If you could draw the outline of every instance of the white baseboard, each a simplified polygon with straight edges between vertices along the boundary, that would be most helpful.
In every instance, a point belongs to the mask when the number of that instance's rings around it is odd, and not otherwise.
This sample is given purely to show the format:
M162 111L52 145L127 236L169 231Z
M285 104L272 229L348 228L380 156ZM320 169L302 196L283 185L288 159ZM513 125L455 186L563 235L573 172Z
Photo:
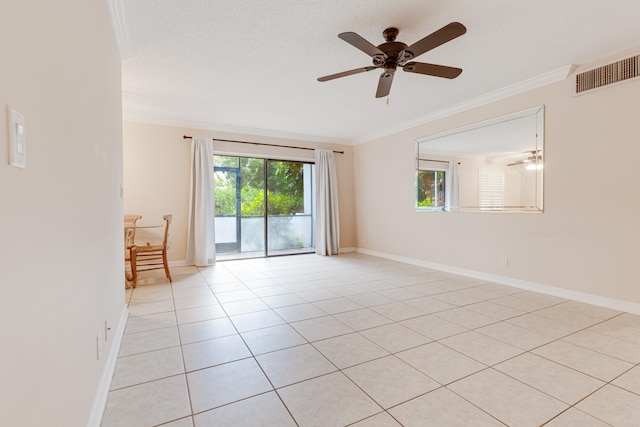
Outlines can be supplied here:
M356 248L356 252L370 255L414 265L459 275L478 279L531 291L545 294L598 306L629 313L640 315L640 304L566 289L518 279L467 269L410 258L398 256L386 253L359 248Z
M100 427L104 411L107 401L109 391L118 356L128 317L128 310L126 305L124 305L117 327L113 335L112 340L113 344L107 357L104 368L94 401L87 426L92 427Z
M348 253L357 252L357 248L353 247L340 247L339 249L339 253Z
M566 289L514 278L481 272L473 270L425 261L417 259L398 256L391 254L354 247L339 247L339 253L349 253L356 252L370 255L428 268L505 285L559 297L602 307L630 313L640 315L640 304ZM185 266L186 260L169 261L169 266Z
M182 267L189 266L186 264L186 260L174 260L168 262L170 268L171 267ZM339 249L339 253L350 253L357 252L357 248L353 247L340 247ZM311 255L315 252L310 252Z

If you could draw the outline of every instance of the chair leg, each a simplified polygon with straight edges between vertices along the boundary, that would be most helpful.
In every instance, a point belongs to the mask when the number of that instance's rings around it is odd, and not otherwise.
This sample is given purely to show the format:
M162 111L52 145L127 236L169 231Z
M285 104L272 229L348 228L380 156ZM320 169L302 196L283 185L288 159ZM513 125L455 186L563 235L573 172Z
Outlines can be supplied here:
M130 254L131 271L132 269L131 277L132 287L134 288L136 287L137 273L137 267L136 269L137 261L137 253L131 249Z
M162 254L163 260L164 268L166 275L170 282L172 282L172 280L169 269L166 255L166 251L163 251L163 256Z

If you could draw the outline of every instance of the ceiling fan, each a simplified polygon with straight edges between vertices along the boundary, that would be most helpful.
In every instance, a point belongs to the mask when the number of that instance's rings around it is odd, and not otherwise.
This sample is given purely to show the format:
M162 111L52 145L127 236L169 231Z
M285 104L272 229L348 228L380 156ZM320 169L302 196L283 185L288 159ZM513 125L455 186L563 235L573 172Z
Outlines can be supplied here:
M524 165L534 164L534 165L538 163L542 160L542 156L540 153L541 150L533 150L531 151L527 151L523 153L531 153L529 154L531 155L524 159L518 160L514 162L506 164L508 165L506 166L514 166L521 165L526 164Z
M339 33L338 37L372 57L374 65L337 73L316 79L321 82L327 81L380 68L384 70L380 77L375 98L388 96L395 72L398 66L407 72L427 75L451 79L455 78L462 72L461 68L411 61L412 59L429 51L466 33L466 28L462 23L452 22L409 46L404 43L395 41L399 32L397 28L391 27L384 30L383 35L387 42L375 46L359 35L354 32Z

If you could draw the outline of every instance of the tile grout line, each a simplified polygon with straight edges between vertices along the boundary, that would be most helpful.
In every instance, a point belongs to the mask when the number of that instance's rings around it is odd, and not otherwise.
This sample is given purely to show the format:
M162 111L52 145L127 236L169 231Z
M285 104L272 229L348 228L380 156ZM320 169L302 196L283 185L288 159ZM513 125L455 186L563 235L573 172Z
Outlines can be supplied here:
M467 330L465 331L435 340L418 331L408 328L432 341L425 344L421 344L411 348L402 350L398 352L389 352L389 355L382 356L344 368L344 369L339 368L318 349L315 344L322 341L340 337L350 334L355 333L363 337L377 346L379 345L372 341L366 336L361 333L364 330L355 330L346 333L317 340L311 341L297 330L293 325L293 323L300 322L306 320L313 320L313 318L309 319L304 319L293 321L288 321L280 316L277 311L262 299L266 297L261 297L250 288L241 280L239 280L250 292L256 296L256 299L264 303L269 308L261 311L269 311L273 313L283 320L283 325L286 325L292 328L302 336L307 343L270 351L262 354L268 354L286 349L304 345L309 345L317 351L330 363L338 370L336 371L320 375L312 378L305 379L295 383L289 384L279 388L282 388L301 383L310 379L317 378L339 372L348 378L350 382L354 385L374 402L382 408L382 412L363 418L363 420L375 416L384 412L393 418L393 416L385 409L371 396L348 376L344 372L344 370L352 367L357 366L376 360L386 357L390 355L417 370L427 377L433 379L415 367L399 358L398 358L397 353L433 343L437 343L444 346L449 349L467 357L472 357L468 355L448 346L440 341L445 339L471 331L476 332L486 337L511 345L511 344L502 340L483 333L479 329L489 326L505 322L509 324L509 320L531 314L539 317L543 319L555 321L555 320L544 316L540 316L535 312L559 306L567 302L568 300L561 301L544 307L531 310L529 310L520 315L497 320L494 322L471 328L461 325L459 325ZM556 400L560 401L560 400L552 396L541 390L540 390L525 382L495 369L495 366L518 357L524 354L529 354L541 357L563 367L598 380L603 381L586 373L571 367L539 355L538 355L532 351L555 342L563 341L566 338L575 334L586 331L600 324L602 324L623 315L625 313L618 313L617 315L600 320L597 322L581 328L556 338L554 338L547 342L528 349L518 348L523 351L516 355L510 357L504 360L502 360L484 368L479 371L457 379L456 380L444 385L440 384L440 387L420 395L394 406L399 406L411 400L416 399L440 388L447 388L449 385L483 371L490 369L494 370L510 378L536 390ZM275 391L283 405L284 405L292 419L297 423L292 414L291 411L278 392L279 389L275 387L271 379L266 374L262 366L257 360L257 356L247 343L244 337L236 325L231 319L231 317L223 305L218 297L217 292L212 289L209 281L198 268L201 277L204 281L225 314L225 318L230 322L236 333L232 335L236 335L240 337L244 345L248 350L255 362L260 368L262 373L271 386L272 390L254 395L234 402L227 403L218 407L223 407L246 399ZM630 363L631 366L626 370L615 377L607 381L604 381L602 385L573 404L563 411L557 414L552 418L544 423L546 423L556 418L564 413L606 386L610 385L625 391L628 391L637 395L637 393L618 386L612 383L617 379L626 374L630 371L640 366L640 363ZM411 318L399 320L389 319L392 324L400 325L406 327L401 322L415 318L431 315L437 316L437 313L464 308L476 304L484 302L491 302L495 299L501 298L505 296L510 296L512 295L504 295L504 296L500 296L490 299L481 300L476 302L462 305L455 305L455 307L438 311L425 313ZM174 305L174 309L172 311L178 333L179 347L180 345L184 373L178 375L184 375L186 380L188 374L183 350L185 345L182 341L182 336L180 333L180 326L177 320L177 309L175 305L175 299L176 299L173 286L171 287L172 293L172 301ZM367 309L377 313L370 307L376 307L377 305L351 310L347 310L342 312L330 313L326 313L326 316L320 316L323 317L330 317L334 320L352 329L351 327L334 316L340 314L363 309ZM308 300L303 304L311 304L324 312L320 307L316 306L316 303L332 299L345 298L349 300L351 295L343 296L345 295L338 295L334 297L309 301ZM487 282L485 283L472 286L449 291L445 291L435 294L424 295L424 297L432 297L432 295L439 295L463 290L476 288L481 286L485 286L491 282ZM612 357L626 362L626 360L595 350L589 347L586 347L580 344L576 344L570 343L584 349L609 357ZM427 282L423 283L417 284L394 285L389 290L401 289L422 284L425 285L429 283L435 283L433 282ZM279 285L285 287L289 291L282 295L290 294L297 295L303 292L307 292L311 290L292 290L284 285ZM633 344L633 341L629 341L623 338L620 338L606 334L602 334L597 331L593 333L614 339L616 339ZM317 290L324 290L343 286L343 284L332 286L318 284ZM133 289L126 299L127 305L130 305L134 297L135 288ZM191 407L191 417L193 421L193 408L191 400L190 392L187 379L187 391L189 400ZM388 304L397 303L406 304L403 302L411 299L402 299L398 300L391 298L394 300ZM510 324L517 327L526 329L534 333L541 334L534 330L515 324ZM370 292L364 292L361 294L370 294L368 293L381 294L377 290ZM483 313L471 310L472 312L480 315L487 316ZM144 354L145 352L137 353L121 357L125 357L132 356L138 354ZM509 306L493 302L506 308L514 308ZM218 366L229 363L233 363L235 360L213 366ZM372 326L372 327L364 329L365 330L377 328L381 326ZM265 328L252 329L251 331L265 329ZM233 272L229 272L235 276L233 277L239 278ZM577 310L575 314L584 314L578 311ZM572 310L562 309L568 312L572 312ZM487 413L484 409L474 406ZM461 396L458 396L468 402L470 402ZM244 314L256 313L252 311ZM208 341L206 340L200 340L195 342ZM388 317L380 313L379 312L382 317ZM148 315L163 313L151 313ZM217 337L212 339L223 338L221 337ZM174 346L164 348L174 348ZM249 359L247 358L239 359L240 360ZM447 279L443 279L440 281L449 280ZM132 317L141 317L139 316L129 316ZM404 277L412 276L410 274ZM302 303L293 305L302 305ZM162 329L162 328L153 329L153 330ZM198 323L196 322L187 322L190 323ZM305 281L309 283L313 281ZM423 298L421 296L415 298ZM238 301L230 301L234 303ZM158 350L150 350L149 352ZM438 384L438 381L433 380ZM276 279L270 277L272 280ZM448 319L441 318L448 321ZM201 369L208 369L206 367ZM359 293L354 295L360 295ZM483 364L483 362L477 361ZM492 418L498 419L496 418L492 416ZM227 336L232 336L230 335L224 335ZM133 385L128 387L133 387ZM478 360L473 358L471 359ZM168 311L164 313L170 312ZM384 305L386 304L379 304Z

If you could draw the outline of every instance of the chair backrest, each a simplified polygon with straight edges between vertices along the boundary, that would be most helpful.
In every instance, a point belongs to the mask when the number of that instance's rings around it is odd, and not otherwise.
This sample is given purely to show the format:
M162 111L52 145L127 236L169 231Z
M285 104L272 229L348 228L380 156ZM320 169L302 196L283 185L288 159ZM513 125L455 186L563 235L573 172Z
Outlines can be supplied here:
M165 220L165 225L164 236L162 245L166 247L168 238L169 226L172 220L172 214L168 214L163 216L164 222Z
M137 220L141 219L143 215L129 214L124 214L124 222L127 235L126 239L128 247L135 244L135 228L126 228L127 225L136 225Z
M128 214L124 214L124 222L125 224L129 224L130 223L135 225L135 224L137 220L142 218L142 216L140 215Z

